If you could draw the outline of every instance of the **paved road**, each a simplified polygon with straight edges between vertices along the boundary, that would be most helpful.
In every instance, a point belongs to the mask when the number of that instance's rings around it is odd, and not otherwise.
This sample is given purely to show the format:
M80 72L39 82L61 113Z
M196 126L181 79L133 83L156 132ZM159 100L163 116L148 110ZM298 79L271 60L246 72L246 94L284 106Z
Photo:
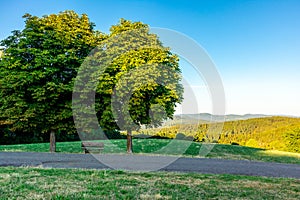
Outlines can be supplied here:
M41 153L19 152L0 152L0 166L38 166L48 168L76 168L99 169L120 169L144 171L153 171L157 170L164 171L193 172L219 174L233 174L257 176L276 177L287 177L300 179L300 165L294 164L289 164L269 163L248 161L236 160L210 159L204 158L180 158L169 156L155 156L133 155L121 155L97 154L93 155L89 154L74 154L52 153Z

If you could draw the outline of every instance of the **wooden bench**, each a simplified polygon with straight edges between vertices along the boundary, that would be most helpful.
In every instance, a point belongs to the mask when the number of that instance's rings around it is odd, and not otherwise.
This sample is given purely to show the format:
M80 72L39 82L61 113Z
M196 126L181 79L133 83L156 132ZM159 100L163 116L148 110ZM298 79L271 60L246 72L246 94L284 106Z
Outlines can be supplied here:
M82 141L81 146L85 153L88 153L92 151L90 150L99 150L100 153L104 148L104 143L98 142L83 142Z

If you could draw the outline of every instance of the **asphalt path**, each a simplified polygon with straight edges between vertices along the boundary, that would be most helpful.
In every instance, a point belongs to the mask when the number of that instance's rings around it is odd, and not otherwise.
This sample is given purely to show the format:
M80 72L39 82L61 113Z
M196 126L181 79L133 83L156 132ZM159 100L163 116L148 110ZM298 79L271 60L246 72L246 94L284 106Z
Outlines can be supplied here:
M30 166L48 168L74 168L97 169L119 169L141 171L156 171L191 172L211 174L231 174L256 176L293 178L300 179L300 165L294 164L285 164L266 162L260 162L241 160L231 160L202 158L190 158L167 156L154 156L138 155L116 154L76 154L54 153L43 153L21 152L0 152L0 166Z

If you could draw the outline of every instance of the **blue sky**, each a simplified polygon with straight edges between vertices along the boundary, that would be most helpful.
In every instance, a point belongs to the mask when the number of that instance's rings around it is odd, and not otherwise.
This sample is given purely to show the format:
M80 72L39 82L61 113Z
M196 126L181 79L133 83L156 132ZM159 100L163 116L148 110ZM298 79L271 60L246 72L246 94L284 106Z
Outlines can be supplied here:
M1 4L0 11L0 40L10 35L10 31L23 28L24 24L21 16L26 13L40 16L66 10L75 10L78 14L86 13L95 24L97 29L103 32L108 32L110 26L117 23L120 18L147 23L152 27L159 27L171 29L181 32L192 38L206 50L215 64L223 81L226 97L226 113L242 114L253 113L291 115L300 116L300 80L299 76L300 64L300 1L294 0L256 0L251 1L235 0L179 1L156 0L152 1L141 0L131 1L103 1L65 0L61 1L55 0L48 1L28 0L12 0L8 1L0 0ZM185 77L189 79L195 87L196 95L200 100L200 112L211 112L210 96L202 80L197 77L192 77L193 73L183 69ZM188 69L187 63L182 62L182 67Z

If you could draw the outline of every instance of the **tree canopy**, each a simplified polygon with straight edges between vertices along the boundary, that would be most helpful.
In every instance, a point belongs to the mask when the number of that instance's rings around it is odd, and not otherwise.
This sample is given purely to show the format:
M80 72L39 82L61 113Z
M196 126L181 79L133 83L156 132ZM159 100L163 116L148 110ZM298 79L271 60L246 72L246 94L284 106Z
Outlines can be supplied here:
M25 28L21 31L13 31L11 36L2 41L1 45L5 47L5 51L0 64L0 85L1 89L0 98L0 120L2 124L8 124L12 130L21 130L25 132L37 131L44 132L48 132L51 130L58 130L68 132L74 132L71 104L74 79L83 60L88 54L105 36L99 32L94 30L94 25L85 14L80 16L72 11L67 11L57 14L51 14L40 18L26 13L23 17L25 20Z
M94 108L102 129L107 130L123 130L127 131L128 146L127 151L132 153L131 136L131 131L139 129L143 125L158 127L164 120L173 116L176 104L182 102L182 96L183 88L180 82L181 76L177 56L171 53L170 49L163 46L156 35L149 32L149 27L141 22L131 22L127 20L121 19L119 24L111 27L109 37L101 42L99 46L91 53L82 66L82 71L77 78L78 82L77 97L81 96L78 104L83 105L82 109L87 108L79 118L84 119L81 124L87 124L92 127L89 116ZM90 77L97 77L89 90L84 91L83 86L89 85L90 81L84 82ZM89 97L94 95L90 93L95 93L95 104L91 104ZM88 70L93 72L86 77ZM90 79L95 80L95 78Z
M112 26L108 35L94 30L94 25L85 14L80 16L72 11L67 11L55 14L38 17L27 14L23 16L25 20L25 28L21 31L13 31L11 35L0 43L5 49L0 64L0 124L9 126L10 130L20 130L24 132L38 132L47 133L51 131L62 131L66 133L75 133L75 127L73 119L77 117L72 111L72 100L80 104L86 114L96 113L97 120L104 131L119 130L126 130L128 134L128 152L132 152L131 137L131 131L140 129L141 125L156 126L160 125L162 121L173 116L176 104L182 101L183 88L180 82L181 78L177 56L171 53L170 49L163 46L156 35L150 33L148 25L123 19L116 25ZM83 71L88 72L93 73L80 73ZM90 89L86 89L90 85Z

